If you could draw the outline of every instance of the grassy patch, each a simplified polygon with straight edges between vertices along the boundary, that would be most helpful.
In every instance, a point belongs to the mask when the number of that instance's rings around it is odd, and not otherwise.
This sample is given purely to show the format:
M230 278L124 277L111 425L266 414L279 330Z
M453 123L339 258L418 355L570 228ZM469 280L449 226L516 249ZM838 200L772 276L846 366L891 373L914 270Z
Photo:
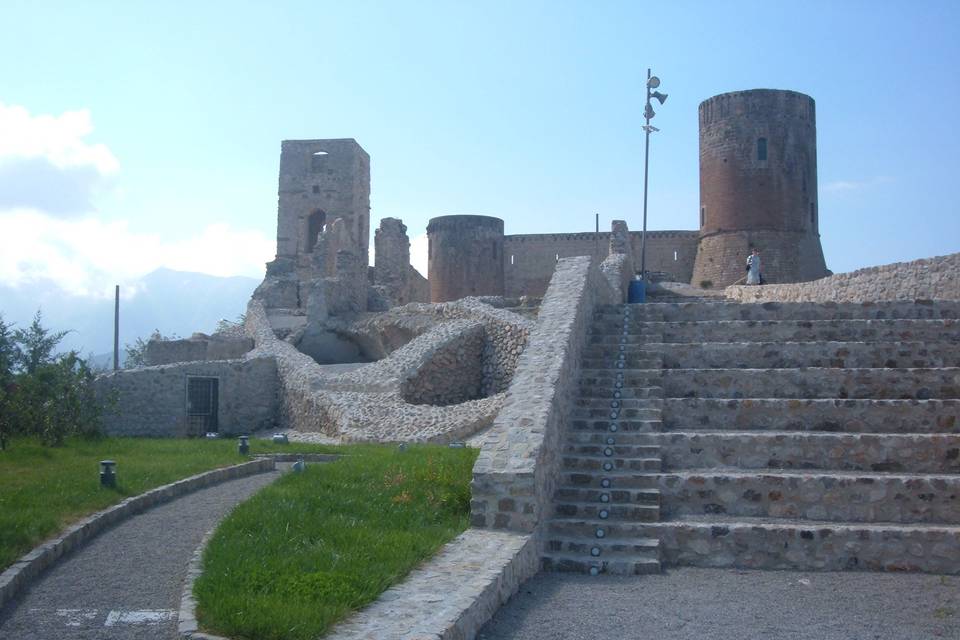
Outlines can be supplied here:
M0 452L0 572L33 547L56 534L72 522L133 495L208 470L242 462L235 440L108 438L91 440L79 438L69 439L63 447L44 447L34 438L17 438L12 441L8 449ZM332 447L297 445L275 445L270 442L256 440L251 442L251 454L278 451L333 451ZM99 462L103 459L117 460L117 489L102 488L99 484Z
M358 446L349 448L350 454L333 463L309 465L304 473L287 475L238 507L219 527L204 555L204 572L194 587L202 627L233 638L286 639L314 639L347 614L371 601L468 526L471 469L477 453L471 450L419 445L400 452L396 447Z

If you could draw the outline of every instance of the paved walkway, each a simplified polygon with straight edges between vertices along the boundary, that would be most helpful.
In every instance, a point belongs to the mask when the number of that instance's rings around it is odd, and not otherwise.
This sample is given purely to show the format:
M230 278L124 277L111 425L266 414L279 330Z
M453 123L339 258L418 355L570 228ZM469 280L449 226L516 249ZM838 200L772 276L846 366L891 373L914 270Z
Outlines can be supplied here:
M960 576L940 576L924 574L786 572L683 568L655 576L633 577L603 577L542 573L523 585L518 593L481 630L477 640L655 640L960 640Z
M188 562L205 534L236 505L279 476L281 472L275 471L229 481L194 492L133 517L106 531L51 568L29 590L0 611L0 637L21 640L157 640L177 637L177 613Z

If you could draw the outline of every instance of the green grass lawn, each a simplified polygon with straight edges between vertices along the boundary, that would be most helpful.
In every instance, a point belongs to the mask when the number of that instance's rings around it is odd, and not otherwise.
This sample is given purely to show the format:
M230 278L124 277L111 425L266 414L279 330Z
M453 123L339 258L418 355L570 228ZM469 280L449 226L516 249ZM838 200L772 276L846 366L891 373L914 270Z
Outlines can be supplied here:
M219 526L204 555L204 572L194 586L202 628L237 639L315 639L337 621L371 601L468 526L471 472L477 451L424 445L400 451L396 447L350 446L350 454L333 463L309 465L304 473L286 475L240 506Z
M0 451L0 572L32 548L61 531L72 522L136 494L205 471L245 461L238 453L236 440L117 438L88 439L72 438L62 447L44 447L35 438L15 438L6 451ZM329 452L336 448L319 445L275 445L269 441L252 440L250 453L262 453L278 451ZM118 484L115 490L99 486L99 462L102 458L116 460Z

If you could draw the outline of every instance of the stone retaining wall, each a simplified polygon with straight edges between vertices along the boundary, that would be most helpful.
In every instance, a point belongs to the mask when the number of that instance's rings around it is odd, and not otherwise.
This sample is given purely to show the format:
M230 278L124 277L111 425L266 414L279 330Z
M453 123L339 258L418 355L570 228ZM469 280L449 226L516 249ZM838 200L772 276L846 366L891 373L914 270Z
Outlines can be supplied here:
M806 283L753 286L742 285L726 287L726 297L743 302L764 302L771 301L794 302L862 302L886 300L960 300L960 252L949 255L872 267L846 273L838 274Z
M654 525L646 529L647 534L660 540L662 559L670 565L778 570L816 570L837 571L858 570L881 571L920 571L938 574L958 574L956 558L960 556L960 541L950 529L932 526L834 525L829 528L820 528L814 523L781 522L766 522L762 527L750 522L724 524L671 522Z
M418 377L418 373L440 350L462 344L465 337L484 331L487 323L466 311L461 311L474 319L455 320L451 318L434 326L382 360L347 373L330 374L290 344L276 338L260 301L251 300L246 318L247 330L257 344L254 354L276 358L281 390L280 399L280 419L282 427L309 433L320 432L347 442L394 442L398 441L445 442L462 439L489 425L504 401L501 394L445 406L411 403L404 399L401 389L415 389L430 377ZM517 320L517 329L529 321L508 312L502 312ZM479 360L472 364L478 373L482 366ZM428 395L424 387L419 387L421 396ZM426 305L427 309L446 305Z
M810 471L772 474L713 472L665 473L659 477L662 517L666 520L679 516L726 515L740 517L804 519L813 521L910 523L939 523L960 524L960 515L956 503L960 479L952 475L904 476L890 475L881 483L866 475Z
M550 505L557 480L561 434L569 415L578 377L581 352L596 304L611 304L619 299L597 267L592 265L588 256L560 259L543 301L536 326L518 363L504 403L482 447L473 471L471 521L474 526L532 532L549 517Z
M187 419L186 396L186 379L189 375L218 378L218 431L223 435L235 435L270 428L274 423L277 410L277 368L273 358L257 357L240 360L231 360L188 362L112 372L96 379L98 397L107 400L103 421L103 429L108 435L167 437L174 436L203 435L192 432Z

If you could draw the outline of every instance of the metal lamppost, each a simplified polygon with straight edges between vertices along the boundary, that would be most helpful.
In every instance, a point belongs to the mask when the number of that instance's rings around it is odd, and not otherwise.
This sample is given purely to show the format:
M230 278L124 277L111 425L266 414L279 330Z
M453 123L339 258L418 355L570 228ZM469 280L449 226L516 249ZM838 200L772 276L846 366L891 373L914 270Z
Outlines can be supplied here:
M644 111L645 124L642 128L645 132L645 157L644 178L643 223L641 239L641 264L639 275L644 282L645 290L647 278L645 266L645 240L647 221L648 168L649 164L649 148L650 134L660 130L650 124L650 120L656 115L651 105L651 98L657 99L661 105L666 101L668 95L655 91L651 92L651 89L657 89L660 85L660 78L651 75L651 71L648 67L646 86L646 101Z

